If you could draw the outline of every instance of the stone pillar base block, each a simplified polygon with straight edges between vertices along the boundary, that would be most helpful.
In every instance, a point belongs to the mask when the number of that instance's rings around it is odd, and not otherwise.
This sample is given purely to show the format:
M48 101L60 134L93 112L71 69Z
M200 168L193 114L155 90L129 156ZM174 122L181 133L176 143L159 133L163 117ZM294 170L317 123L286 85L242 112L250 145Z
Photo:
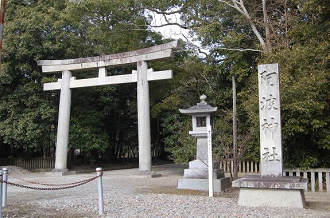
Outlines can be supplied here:
M251 188L241 188L239 195L238 205L243 206L251 206L256 207L260 206L275 207L303 208L304 208L305 204L305 198L303 190L295 189L273 189Z
M145 171L141 170L137 172L136 175L141 178L156 178L161 177L161 174L154 171Z
M75 175L76 173L76 171L70 171L67 169L54 169L50 172L47 172L46 175L55 175L60 176L71 175Z
M178 182L178 189L198 190L204 191L208 191L209 189L208 179L179 179ZM217 179L213 180L214 193L215 192L220 192L230 187L230 178L220 178L222 179Z

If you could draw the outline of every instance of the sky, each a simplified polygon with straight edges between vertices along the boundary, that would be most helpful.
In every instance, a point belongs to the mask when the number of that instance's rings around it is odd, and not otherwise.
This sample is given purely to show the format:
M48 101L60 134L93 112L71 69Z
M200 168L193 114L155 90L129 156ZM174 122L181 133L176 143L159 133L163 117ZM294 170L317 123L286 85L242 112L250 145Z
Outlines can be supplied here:
M159 27L153 28L153 29L158 32L159 32L166 38L182 39L186 41L185 37L183 37L184 34L187 38L189 30L183 29L176 25L172 25L170 26ZM149 11L150 15L152 15L154 19L153 18L152 26L159 26L167 23L163 15L160 15ZM181 23L179 15L177 15L173 14L173 15L167 17L170 22L174 22Z

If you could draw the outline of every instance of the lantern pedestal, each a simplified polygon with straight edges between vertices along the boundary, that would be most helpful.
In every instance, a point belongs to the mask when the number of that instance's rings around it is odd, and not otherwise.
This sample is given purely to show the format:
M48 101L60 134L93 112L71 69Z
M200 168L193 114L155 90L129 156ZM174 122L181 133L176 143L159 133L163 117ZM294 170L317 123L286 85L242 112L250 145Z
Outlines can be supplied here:
M198 190L207 191L209 190L208 175L208 170L207 161L195 160L190 162L189 163L189 169L185 169L184 172L184 178L178 180L178 189ZM220 169L218 169L219 163L220 162L214 162L213 178L214 178L213 182L214 192L220 192L224 190L225 189L230 187L230 179L224 177L224 172Z

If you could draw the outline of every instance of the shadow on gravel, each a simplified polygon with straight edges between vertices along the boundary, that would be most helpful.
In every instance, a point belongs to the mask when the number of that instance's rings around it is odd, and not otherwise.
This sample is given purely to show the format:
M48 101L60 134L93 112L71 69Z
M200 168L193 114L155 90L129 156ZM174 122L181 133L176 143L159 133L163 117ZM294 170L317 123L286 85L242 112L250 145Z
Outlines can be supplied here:
M306 209L316 210L321 211L330 211L330 203L328 202L312 201L308 201L307 199L306 205Z

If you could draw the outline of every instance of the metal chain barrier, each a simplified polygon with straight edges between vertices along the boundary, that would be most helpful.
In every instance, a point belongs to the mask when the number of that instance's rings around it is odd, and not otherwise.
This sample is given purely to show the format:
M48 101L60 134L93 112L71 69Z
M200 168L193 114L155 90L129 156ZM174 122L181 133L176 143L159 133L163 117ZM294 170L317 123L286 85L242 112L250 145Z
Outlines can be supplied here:
M5 183L9 185L15 186L21 188L31 189L36 190L45 190L47 191L60 190L74 188L88 183L102 176L103 174L102 172L102 174L85 180L76 182L75 183L61 184L43 184L45 186L62 186L67 185L69 186L61 187L46 188L40 187L35 187L24 185L19 184L6 181L0 180L0 183ZM36 184L42 185L38 183L33 183Z
M28 183L33 184L44 186L52 186L50 187L59 186L69 186L78 184L83 183L86 181L89 182L90 179L88 179L76 182L70 183L57 184L41 183L33 181L26 180L18 177L11 176L11 178L14 178ZM95 179L98 177L94 178Z
M102 168L96 168L97 175L94 177L80 181L71 183L61 184L48 184L25 180L26 179L17 178L15 178L28 183L44 186L50 186L48 187L36 187L19 184L7 181L8 177L7 176L7 168L3 168L4 171L0 170L0 218L2 217L2 207L6 206L6 204L7 203L2 202L3 198L6 202L7 196L7 187L3 190L2 186L5 186L10 185L15 186L19 188L23 188L44 191L51 191L68 189L78 187L97 179L98 189L98 203L99 215L104 215L103 189L102 180L103 172Z

